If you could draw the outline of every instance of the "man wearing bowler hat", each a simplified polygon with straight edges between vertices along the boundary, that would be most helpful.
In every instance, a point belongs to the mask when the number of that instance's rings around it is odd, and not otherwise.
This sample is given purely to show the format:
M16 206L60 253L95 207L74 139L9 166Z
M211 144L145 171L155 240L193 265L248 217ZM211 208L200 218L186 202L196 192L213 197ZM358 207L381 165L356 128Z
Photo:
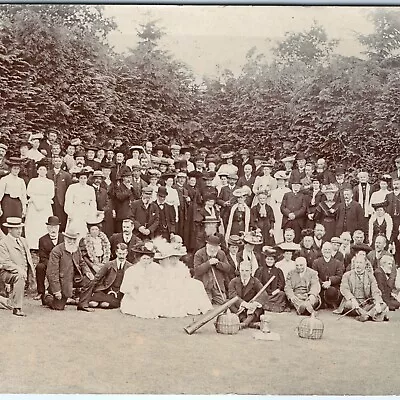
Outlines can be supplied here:
M204 287L210 300L214 304L223 304L227 298L225 284L228 275L231 268L225 254L220 247L220 239L216 236L212 235L207 238L207 242L205 246L197 251L194 256L194 277L203 282Z
M153 203L157 206L159 213L159 223L157 229L155 230L154 237L161 236L170 242L171 237L176 233L176 217L175 208L171 205L167 204L165 201L168 193L166 187L160 186L157 191L157 200Z
M13 310L13 315L18 316L26 316L22 311L22 307L26 282L30 277L34 278L34 266L26 239L21 236L24 225L20 217L8 217L4 225L8 230L8 234L0 242L0 277L6 284L10 284L12 288L9 305Z
M60 226L60 219L56 216L50 216L46 224L48 233L39 239L39 262L36 267L36 276L37 288L38 296L34 299L38 300L41 299L44 305L45 286L45 282L47 266L49 260L50 254L54 247L63 242L64 242L64 236L59 232Z
M70 227L63 233L64 241L53 248L50 254L46 273L49 284L49 294L45 296L44 301L46 305L55 310L64 310L67 300L72 297L74 288L84 289L89 286L94 277L90 269L84 260L79 249L79 233ZM90 296L90 292L82 290L80 294L77 309L83 311L91 312L94 309L89 308L88 304Z

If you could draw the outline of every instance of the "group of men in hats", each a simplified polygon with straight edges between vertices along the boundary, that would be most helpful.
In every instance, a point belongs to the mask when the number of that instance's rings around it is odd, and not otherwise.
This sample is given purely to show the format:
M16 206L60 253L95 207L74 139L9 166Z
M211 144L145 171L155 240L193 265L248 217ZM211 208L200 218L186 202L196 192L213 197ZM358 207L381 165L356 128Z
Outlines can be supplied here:
M66 242L69 249L89 233L84 225L95 218L98 228L106 234L113 260L126 251L126 262L135 262L131 251L137 244L161 236L170 241L175 234L181 236L189 252L186 260L193 276L202 281L207 292L214 303L220 303L230 296L229 283L240 276L241 263L245 264L253 278L265 283L273 271L275 279L267 290L263 308L281 311L292 305L299 312L308 312L322 305L338 309L344 295L341 287L346 269L350 272L355 250L344 238L362 232L364 245L370 247L366 259L373 269L372 279L377 272L382 287L385 275L391 298L396 290L396 268L400 255L399 227L400 223L400 158L396 158L396 171L380 177L377 183L372 184L366 171L359 171L357 185L352 186L345 168L330 169L323 158L313 161L303 153L285 157L278 161L263 154L252 154L245 148L236 154L230 149L217 156L208 149L174 143L155 146L149 141L141 145L128 145L123 137L117 137L100 146L91 144L84 147L78 137L61 146L57 132L51 130L45 138L40 134L29 134L26 142L19 143L19 154L6 154L11 146L0 142L0 218L4 237L0 243L0 250L15 258L14 249L21 249L19 277L25 284L29 276L36 277L38 292L43 302L61 310L73 295L72 287L86 287L98 272L89 269L83 258L69 255L81 252L56 247ZM46 163L47 177L54 185L51 215L42 216L37 226L49 232L38 240L37 248L29 247L21 237L24 221L31 199L27 186L37 175L37 167ZM5 285L12 285L13 310L16 315L22 313L19 300L21 283L14 285L15 261L10 262L11 268L3 262L0 276ZM62 284L55 279L56 261L60 260L73 275L73 282ZM394 254L396 258L389 275L381 271L380 259ZM38 251L39 262L34 269L30 251ZM88 299L82 295L77 307L87 309ZM46 294L45 279L49 282L50 296ZM372 265L367 257L372 258L371 252L375 252ZM384 238L384 249L379 249Z

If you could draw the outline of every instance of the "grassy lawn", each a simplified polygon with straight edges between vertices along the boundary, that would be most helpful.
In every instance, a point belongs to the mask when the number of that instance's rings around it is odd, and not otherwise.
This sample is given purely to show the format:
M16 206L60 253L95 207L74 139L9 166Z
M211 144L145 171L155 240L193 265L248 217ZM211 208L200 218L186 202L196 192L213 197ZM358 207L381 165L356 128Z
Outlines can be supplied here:
M0 388L1 393L105 393L206 394L335 394L386 395L400 393L400 380L398 376L400 313L391 313L389 323L360 323L349 317L336 321L337 317L326 311L320 311L319 318L326 324L322 340L299 339L295 330L301 318L293 313L272 314L271 330L280 334L280 342L257 341L252 338L253 330L244 330L233 336L217 334L211 322L189 337L183 330L194 318L145 320L123 315L117 310L98 310L94 313L79 312L71 305L62 313L40 307L38 302L25 298L27 318L16 318L9 311L0 310L2 330Z

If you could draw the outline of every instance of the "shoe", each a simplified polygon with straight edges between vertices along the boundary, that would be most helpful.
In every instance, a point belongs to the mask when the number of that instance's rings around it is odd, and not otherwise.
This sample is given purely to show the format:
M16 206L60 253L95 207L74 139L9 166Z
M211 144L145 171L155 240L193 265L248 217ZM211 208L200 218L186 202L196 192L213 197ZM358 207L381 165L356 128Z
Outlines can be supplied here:
M77 305L77 300L73 298L68 298L66 302L66 305Z
M302 315L306 309L306 306L303 304L301 304L298 308L297 313L300 315Z
M77 309L79 311L92 312L96 311L93 308L87 307L78 306Z
M384 315L383 320L384 321L389 321L390 320L388 315Z
M22 317L26 317L26 314L21 311L21 309L15 308L13 310L13 315Z
M41 300L43 295L41 294L36 295L33 299L34 300Z
M342 312L338 309L334 309L333 312L333 314L341 314Z
M290 307L286 307L284 310L284 312L290 313L291 312L291 308Z
M260 322L254 322L256 323L251 323L249 324L249 328L256 329L260 329Z
M361 322L365 322L369 320L369 316L366 314L362 314L364 315L357 316L356 319L357 321Z

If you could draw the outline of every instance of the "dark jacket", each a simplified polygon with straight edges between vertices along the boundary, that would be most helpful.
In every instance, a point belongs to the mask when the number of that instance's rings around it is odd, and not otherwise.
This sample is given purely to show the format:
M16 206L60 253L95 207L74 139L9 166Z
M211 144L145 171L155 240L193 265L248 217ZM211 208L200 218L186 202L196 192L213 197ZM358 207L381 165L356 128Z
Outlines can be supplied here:
M70 174L68 172L61 170L57 176L55 176L54 169L50 169L47 173L47 177L53 181L54 182L55 192L55 197L58 201L59 204L63 207L64 207L65 199L66 192L69 186L72 182L72 178Z
M344 274L345 270L343 263L332 257L329 262L326 262L324 258L321 257L314 261L312 268L317 271L320 283L330 280L332 286L339 288L343 274Z
M157 228L155 231L155 236L169 236L165 238L168 239L171 233L176 233L176 215L175 208L171 205L164 203L162 210L157 201L153 203L157 206L159 214L159 223Z
M139 237L134 234L133 233L131 239L128 244L124 242L123 237L123 233L114 233L110 238L111 255L111 259L115 259L116 257L116 251L117 245L121 243L125 243L128 246L128 256L127 258L129 262L133 263L135 260L135 254L132 250L135 246L142 243L142 241Z
M39 258L39 263L47 266L48 260L49 262L49 257L51 252L55 246L50 238L49 234L46 234L39 239L39 250L38 254ZM59 233L58 236L58 240L57 245L64 242L64 235L63 235Z
M157 228L159 224L159 210L157 205L151 202L146 209L142 200L137 200L132 202L131 207L131 216L134 222L134 226L136 231L139 238L144 239L152 239ZM150 230L150 235L146 236L137 231L142 226Z
M116 220L121 221L131 216L131 204L135 199L133 191L121 182L117 182L114 187L114 197L113 202L116 213Z
M266 289L266 293L270 295L277 289L284 291L285 284L285 280L284 275L281 269L274 266L271 268L265 266L258 269L255 273L255 277L260 281L263 286L270 280L273 275L275 278Z
M250 280L245 287L242 282L240 277L235 277L229 284L228 295L229 299L231 299L238 295L239 298L230 308L232 312L238 312L240 305L243 301L248 302L253 299L256 294L261 290L263 286L259 280L254 277L250 277ZM256 301L263 305L267 299L265 292L258 297Z
M355 201L351 201L351 202L347 208L344 202L339 204L336 216L336 236L339 237L342 233L347 231L351 233L351 236L354 232L354 231L359 229L367 233L367 229L365 221L363 209L359 203Z
M97 292L106 290L110 289L114 282L117 276L117 260L113 260L105 264L98 272L95 276L94 280L91 282L94 286L93 292ZM126 259L123 269L124 272L133 265Z

